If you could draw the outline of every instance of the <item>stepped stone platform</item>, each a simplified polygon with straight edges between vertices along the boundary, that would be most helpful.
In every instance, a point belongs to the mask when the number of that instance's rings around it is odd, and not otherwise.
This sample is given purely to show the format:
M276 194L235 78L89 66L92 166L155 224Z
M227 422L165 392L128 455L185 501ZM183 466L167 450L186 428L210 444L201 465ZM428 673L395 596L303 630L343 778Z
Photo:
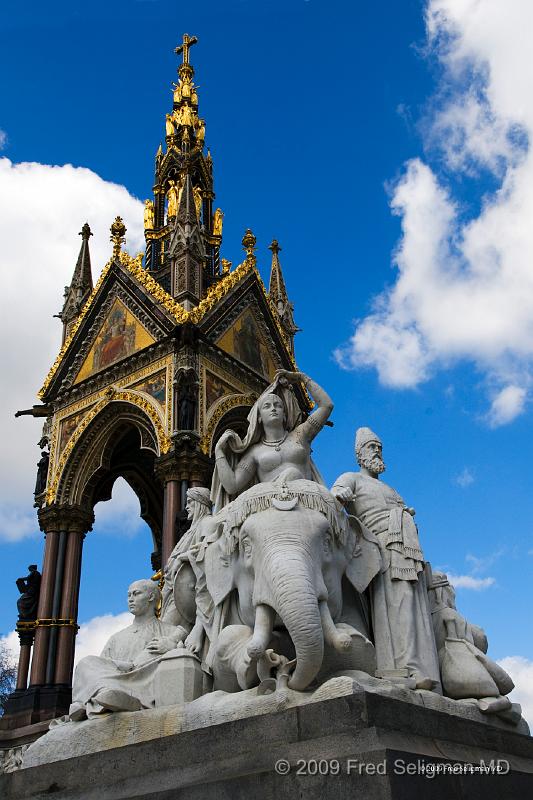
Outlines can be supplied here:
M57 800L128 800L150 798L161 800L319 800L402 800L430 798L434 800L514 800L533 796L533 738L506 725L478 720L474 711L468 716L459 716L357 687L347 693L346 678L317 691L308 702L293 705L276 694L255 698L258 704L253 715L249 715L254 699L250 694L248 707L238 713L230 697L222 698L223 713L214 712L211 720L196 700L196 718L181 707L114 715L78 724L68 749L64 732L74 724L57 725L55 761L38 763L43 756L37 747L23 769L0 777L0 796L6 800L53 798ZM88 753L98 737L106 749Z

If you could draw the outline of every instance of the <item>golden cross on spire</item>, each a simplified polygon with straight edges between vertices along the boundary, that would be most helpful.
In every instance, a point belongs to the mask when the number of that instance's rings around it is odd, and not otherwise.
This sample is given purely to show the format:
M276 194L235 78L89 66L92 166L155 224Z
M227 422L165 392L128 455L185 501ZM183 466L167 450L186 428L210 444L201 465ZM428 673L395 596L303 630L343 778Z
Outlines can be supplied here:
M195 36L190 37L186 32L183 36L183 44L177 47L174 52L178 55L183 52L183 64L189 64L189 53L190 47L198 42L198 38Z

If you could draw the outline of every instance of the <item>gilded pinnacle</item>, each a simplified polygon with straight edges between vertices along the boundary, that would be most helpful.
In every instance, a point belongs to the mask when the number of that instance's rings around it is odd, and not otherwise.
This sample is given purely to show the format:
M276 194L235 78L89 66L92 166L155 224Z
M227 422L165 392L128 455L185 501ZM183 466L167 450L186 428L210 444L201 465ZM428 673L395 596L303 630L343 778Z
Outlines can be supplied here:
M254 253L256 248L256 238L252 232L251 229L247 229L244 236L242 240L243 249L246 251L247 257L254 257Z
M117 216L112 224L110 228L111 234L110 240L113 244L113 256L118 257L121 250L121 245L125 243L125 239L126 227L121 217Z

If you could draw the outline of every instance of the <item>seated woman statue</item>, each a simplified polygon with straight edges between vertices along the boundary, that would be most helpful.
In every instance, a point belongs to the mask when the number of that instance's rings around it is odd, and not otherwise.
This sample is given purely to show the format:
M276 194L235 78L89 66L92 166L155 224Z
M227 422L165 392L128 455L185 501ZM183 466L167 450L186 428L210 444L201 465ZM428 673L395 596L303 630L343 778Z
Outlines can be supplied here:
M232 430L224 431L215 448L216 463L212 486L212 498L217 511L249 487L259 483L285 482L301 479L324 484L311 458L311 443L324 426L333 409L333 403L325 391L304 373L278 370L274 381L256 401L248 416L248 432L243 440ZM290 384L302 382L316 403L316 410L303 422L302 413Z
M380 566L380 562L369 572L364 535L352 532L347 515L323 483L311 457L311 443L326 423L334 405L324 390L304 373L279 370L274 380L253 405L248 416L248 430L243 440L231 429L222 434L215 448L216 461L211 496L217 513L223 516L221 535L206 548L205 561L206 584L214 605L211 644L206 662L213 670L215 688L229 686L234 676L240 689L247 688L260 678L270 650L297 662L288 687L303 690L314 680L322 666L324 654L334 663L332 652L353 655L354 668L374 669L373 645L368 641L363 603L359 595ZM305 422L292 384L302 383L317 404ZM367 582L358 580L363 568L367 575ZM352 586L344 591L344 574ZM377 542L367 545L377 550Z
M134 616L134 623L110 637L100 656L87 656L78 663L74 675L72 695L73 701L69 711L70 719L75 722L111 711L134 711L154 706L154 674L162 655L177 647L187 634L184 628L160 621L155 614L161 602L161 594L157 584L150 580L139 580L130 585L128 591L128 609Z

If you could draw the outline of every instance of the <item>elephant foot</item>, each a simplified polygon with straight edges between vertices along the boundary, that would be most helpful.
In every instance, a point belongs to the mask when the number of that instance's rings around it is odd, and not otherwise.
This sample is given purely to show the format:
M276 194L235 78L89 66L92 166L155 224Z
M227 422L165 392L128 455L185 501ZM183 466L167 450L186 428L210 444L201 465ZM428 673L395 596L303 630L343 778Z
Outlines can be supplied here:
M336 651L341 653L346 652L350 649L352 642L352 637L348 633L344 632L336 631L336 634L328 638L328 642Z
M237 681L241 689L244 690L251 688L257 683L258 674L257 673L257 661L245 656L236 669L236 675Z
M247 647L247 652L251 659L257 660L264 655L268 647L271 638L275 613L273 609L266 605L261 604L256 607L255 622L253 635Z
M332 618L326 600L321 600L319 606L325 642L336 650L337 652L344 653L351 649L352 639L350 633L336 626Z
M247 647L247 652L251 659L256 661L260 659L265 653L267 648L268 640L265 644L263 637L258 636L254 635L249 643Z

